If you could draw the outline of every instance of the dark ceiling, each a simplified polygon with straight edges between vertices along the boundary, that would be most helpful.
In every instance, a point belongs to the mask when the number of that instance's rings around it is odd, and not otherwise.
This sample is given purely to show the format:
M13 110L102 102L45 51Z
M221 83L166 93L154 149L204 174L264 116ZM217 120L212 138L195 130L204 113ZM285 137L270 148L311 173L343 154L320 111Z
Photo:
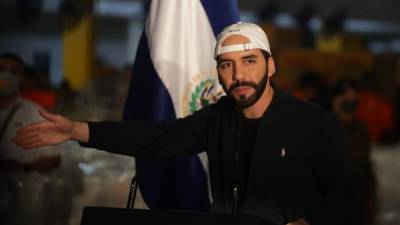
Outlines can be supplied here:
M338 9L346 9L350 18L359 19L367 19L394 22L400 24L400 13L398 12L400 9L400 0L325 0L238 0L238 3L241 10L244 10L256 12L273 2L282 12L295 13L303 7L311 3L315 7L317 14L323 17L327 16L334 11ZM8 8L18 2L25 4L28 2L59 2L62 0L0 0L0 8L6 7ZM130 1L141 2L146 2L150 0L94 0L97 1L122 2Z
M325 0L277 0L273 1L259 0L238 0L239 6L241 9L252 10L256 11L269 4L274 3L284 12L295 13L303 7L309 4L313 5L320 16L324 17L339 9L345 9L350 17L356 19L366 19L377 20L400 23L400 0Z

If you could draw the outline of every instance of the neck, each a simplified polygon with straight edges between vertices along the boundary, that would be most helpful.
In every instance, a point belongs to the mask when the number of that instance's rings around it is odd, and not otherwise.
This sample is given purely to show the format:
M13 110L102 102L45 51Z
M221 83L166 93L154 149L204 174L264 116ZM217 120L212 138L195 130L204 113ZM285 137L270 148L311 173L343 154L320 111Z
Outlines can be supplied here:
M273 95L274 92L272 87L268 84L267 84L266 88L264 91L262 95L256 103L251 106L247 108L243 109L243 113L244 117L250 119L254 119L261 118L269 106L271 102Z

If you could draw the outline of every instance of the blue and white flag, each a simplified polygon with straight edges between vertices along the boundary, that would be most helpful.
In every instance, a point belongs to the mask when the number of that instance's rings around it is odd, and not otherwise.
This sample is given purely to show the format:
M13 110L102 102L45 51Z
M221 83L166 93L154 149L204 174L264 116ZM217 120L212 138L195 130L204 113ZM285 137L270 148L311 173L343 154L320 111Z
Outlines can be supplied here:
M171 120L189 115L204 106L214 102L223 92L217 81L216 64L213 58L214 47L216 40L215 36L226 26L235 22L239 21L239 13L236 0L151 0L145 26L145 30L140 41L134 65L132 78L124 115L124 120L158 121ZM200 160L198 156L161 159L136 158L136 173L139 186L143 197L149 208L157 209L201 210L208 211L210 206L206 172L207 164L206 160Z

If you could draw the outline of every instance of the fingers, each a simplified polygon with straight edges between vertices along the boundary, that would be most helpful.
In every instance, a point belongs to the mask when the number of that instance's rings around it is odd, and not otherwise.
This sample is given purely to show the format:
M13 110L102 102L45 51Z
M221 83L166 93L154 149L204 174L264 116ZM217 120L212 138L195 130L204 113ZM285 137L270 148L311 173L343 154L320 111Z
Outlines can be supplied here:
M36 132L29 132L21 135L17 135L12 141L13 142L19 147L25 148L25 146L32 144L30 143L38 142L40 138L39 139L39 134Z
M52 146L58 142L53 138L51 133L47 132L28 132L20 135L18 135L14 138L11 140L19 147L25 149L29 149L48 146Z
M44 145L41 141L37 140L33 140L29 141L26 141L20 145L18 143L17 146L25 150L28 150L44 146Z
M18 135L22 135L26 133L37 131L39 131L44 128L45 128L46 124L46 122L43 121L39 122L33 123L22 128L18 130L16 134Z
M40 110L39 111L40 114L44 119L52 121L56 121L57 120L59 116L58 115L49 113L45 110L42 109Z
M26 142L24 145L20 146L19 147L25 150L28 150L37 148L45 146L45 144L44 144L40 141L34 141L30 142Z
M22 148L26 149L30 149L35 147L39 147L38 144L40 144L40 146L44 146L45 144L41 135L44 131L45 132L49 130L48 128L52 124L47 121L43 121L41 122L37 122L22 128L17 131L16 135L12 140L16 145Z

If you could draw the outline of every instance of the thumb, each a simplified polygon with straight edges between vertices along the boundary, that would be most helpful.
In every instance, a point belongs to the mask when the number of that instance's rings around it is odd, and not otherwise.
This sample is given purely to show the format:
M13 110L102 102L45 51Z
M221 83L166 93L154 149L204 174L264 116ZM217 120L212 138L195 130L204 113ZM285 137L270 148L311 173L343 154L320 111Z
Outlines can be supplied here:
M40 115L45 119L51 121L56 121L57 119L57 115L49 113L45 110L41 109L42 110L39 110Z

